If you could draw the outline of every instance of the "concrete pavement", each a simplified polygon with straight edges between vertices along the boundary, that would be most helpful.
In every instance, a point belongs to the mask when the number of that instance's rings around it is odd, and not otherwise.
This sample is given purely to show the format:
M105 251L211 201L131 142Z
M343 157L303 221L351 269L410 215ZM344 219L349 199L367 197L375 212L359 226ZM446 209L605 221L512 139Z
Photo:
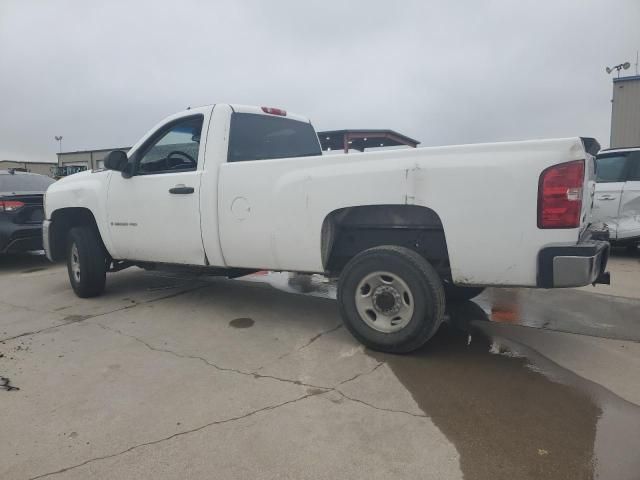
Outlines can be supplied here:
M54 478L58 479L341 478L637 478L640 464L635 453L640 445L640 381L637 375L640 352L632 317L639 301L612 308L619 318L604 318L600 307L611 298L575 290L566 310L578 313L567 320L558 292L511 292L511 314L494 292L449 311L452 326L444 327L424 349L406 357L367 352L341 326L331 288L323 282L301 288L276 275L245 282L128 270L109 276L106 295L86 301L73 296L63 265L49 265L40 258L28 257L4 262L0 270L0 375L19 390L0 389L0 479ZM291 293L311 289L315 296Z

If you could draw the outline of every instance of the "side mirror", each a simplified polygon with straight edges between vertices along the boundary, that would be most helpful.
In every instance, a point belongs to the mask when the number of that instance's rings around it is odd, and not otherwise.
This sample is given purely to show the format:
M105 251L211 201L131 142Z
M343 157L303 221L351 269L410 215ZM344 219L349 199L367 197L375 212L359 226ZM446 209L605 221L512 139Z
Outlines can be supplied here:
M106 169L118 171L123 172L128 164L128 158L126 152L119 150L115 150L108 154L104 161L104 166Z

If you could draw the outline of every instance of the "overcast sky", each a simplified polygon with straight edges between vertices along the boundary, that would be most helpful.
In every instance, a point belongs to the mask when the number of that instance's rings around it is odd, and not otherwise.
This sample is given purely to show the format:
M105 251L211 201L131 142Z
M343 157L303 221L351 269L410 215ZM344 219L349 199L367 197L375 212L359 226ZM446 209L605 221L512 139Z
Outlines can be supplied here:
M640 49L640 0L434 1L235 0L221 1L69 1L0 0L0 159L55 160L57 145L53 135L64 135L63 150L72 150L129 146L165 116L190 106L224 102L276 106L311 117L317 129L364 128L391 128L422 141L423 146L579 135L597 137L604 146L609 142L611 79L604 71L605 66L626 61L635 62L636 49Z

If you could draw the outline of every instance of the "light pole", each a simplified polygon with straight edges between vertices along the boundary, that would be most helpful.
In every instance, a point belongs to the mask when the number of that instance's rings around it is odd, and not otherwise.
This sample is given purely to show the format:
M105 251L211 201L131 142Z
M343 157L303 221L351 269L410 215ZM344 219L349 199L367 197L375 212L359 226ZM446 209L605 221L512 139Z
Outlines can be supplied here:
M63 136L54 136L55 140L59 143L59 153L62 153L62 142Z
M622 69L626 70L630 68L630 64L629 62L625 62L612 67L606 67L605 71L606 70L607 74L611 74L614 70L618 72L617 73L618 78L620 77L620 73Z

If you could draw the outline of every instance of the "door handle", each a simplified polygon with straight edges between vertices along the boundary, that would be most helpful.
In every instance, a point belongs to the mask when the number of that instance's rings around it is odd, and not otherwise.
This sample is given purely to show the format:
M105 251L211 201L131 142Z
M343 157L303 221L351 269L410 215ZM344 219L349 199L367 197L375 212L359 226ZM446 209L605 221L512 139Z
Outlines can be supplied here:
M597 200L609 201L614 200L618 197L611 195L602 195L598 197L597 196Z
M177 185L174 187L169 189L169 193L174 194L190 194L194 193L194 188L192 187L187 187L183 185Z

